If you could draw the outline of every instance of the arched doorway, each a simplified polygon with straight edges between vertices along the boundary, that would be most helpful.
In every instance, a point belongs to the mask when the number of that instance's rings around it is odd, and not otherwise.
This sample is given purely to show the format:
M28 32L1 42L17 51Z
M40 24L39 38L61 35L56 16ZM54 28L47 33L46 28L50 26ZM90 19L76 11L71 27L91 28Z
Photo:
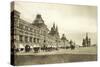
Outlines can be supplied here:
M25 48L25 52L29 52L31 49L29 45L26 45Z

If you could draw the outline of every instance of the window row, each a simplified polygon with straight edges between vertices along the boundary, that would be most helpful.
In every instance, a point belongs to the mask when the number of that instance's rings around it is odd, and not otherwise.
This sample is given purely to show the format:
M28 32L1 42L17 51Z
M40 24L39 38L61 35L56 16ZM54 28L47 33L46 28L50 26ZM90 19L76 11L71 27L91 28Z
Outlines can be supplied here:
M18 28L28 31L32 31L32 28L31 28L27 26L22 25L24 24L20 24L19 23Z
M24 30L28 32L29 31L33 32L37 34L44 35L46 35L46 33L49 33L43 30L35 29L33 29L27 26L22 25L24 24L19 24L19 28Z
M29 37L27 36L19 35L19 41L22 42L27 42L25 43L29 42L33 43L31 42L38 43L40 42L40 39L38 38Z

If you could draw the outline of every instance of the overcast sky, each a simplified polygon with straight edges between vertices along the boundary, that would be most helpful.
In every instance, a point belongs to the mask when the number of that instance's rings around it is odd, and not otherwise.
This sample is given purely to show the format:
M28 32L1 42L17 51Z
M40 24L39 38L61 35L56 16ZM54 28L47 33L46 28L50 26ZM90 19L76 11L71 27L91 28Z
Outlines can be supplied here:
M95 6L87 6L73 5L57 4L40 3L27 2L15 2L15 4L14 8L20 12L21 14L21 18L29 22L30 23L32 23L36 16L36 14L41 14L45 22L45 23L49 29L51 28L53 23L55 23L58 27L60 34L61 35L63 33L65 33L67 38L72 39L79 44L80 44L82 40L78 40L81 38L82 39L85 34L84 35L80 33L92 32L90 33L93 33L90 36L95 43L96 39L96 34L97 28L96 30L97 26L96 28L97 24L97 7ZM76 33L74 34L73 34L71 33ZM77 33L79 34L75 34ZM79 35L80 34L80 37Z

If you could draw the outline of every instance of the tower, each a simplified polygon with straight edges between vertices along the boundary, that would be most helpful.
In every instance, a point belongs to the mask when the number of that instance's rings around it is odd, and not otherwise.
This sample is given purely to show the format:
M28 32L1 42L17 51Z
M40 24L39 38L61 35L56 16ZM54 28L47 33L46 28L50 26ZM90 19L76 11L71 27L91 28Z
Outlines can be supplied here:
M65 41L66 40L67 40L65 36L65 34L62 34L61 40Z
M56 32L56 34L59 35L58 28L58 26L56 26L56 30L55 28Z
M55 23L53 23L53 28L55 32Z
M82 43L83 47L86 47L85 40L83 37L83 42Z
M91 46L91 39L89 38L88 42L88 46Z
M40 23L44 23L44 21L41 16L40 14L37 14L35 19L34 22L36 24Z
M44 20L43 20L41 15L39 14L37 14L35 19L32 24L38 27L48 27L44 24Z
M50 31L49 34L54 36L56 31L55 30L55 23L53 23L53 26L52 26Z
M91 44L91 40L88 36L88 33L86 33L86 36L83 40L82 45L85 47L89 47Z
M50 32L48 33L58 38L59 36L58 27L54 25L56 24L54 23L53 22L53 27L52 25Z
M86 33L86 41L88 44L88 33Z

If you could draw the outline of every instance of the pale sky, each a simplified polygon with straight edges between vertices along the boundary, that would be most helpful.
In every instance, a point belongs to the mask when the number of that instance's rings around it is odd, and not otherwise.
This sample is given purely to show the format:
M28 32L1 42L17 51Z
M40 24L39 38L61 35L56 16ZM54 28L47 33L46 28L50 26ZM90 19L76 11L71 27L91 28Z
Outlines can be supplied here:
M84 33L88 32L93 33L93 36L92 34L90 35L94 42L95 43L96 43L96 39L97 25L97 7L95 6L86 6L74 5L58 4L41 3L25 2L15 2L15 4L14 8L20 12L21 14L21 18L29 22L30 23L32 23L36 16L36 14L41 14L43 19L45 22L45 23L49 29L52 27L53 23L55 23L58 27L58 29L60 33L60 35L63 33L65 33L66 37L73 40L79 44L81 44L82 39L83 38L83 34L81 34L79 33L83 33L84 31ZM76 35L74 35L77 33L80 34L80 36L76 37ZM73 35L71 34L74 33L76 33ZM78 39L80 39L81 37L81 40ZM94 34L95 33L95 36ZM84 35L85 37L85 34Z

